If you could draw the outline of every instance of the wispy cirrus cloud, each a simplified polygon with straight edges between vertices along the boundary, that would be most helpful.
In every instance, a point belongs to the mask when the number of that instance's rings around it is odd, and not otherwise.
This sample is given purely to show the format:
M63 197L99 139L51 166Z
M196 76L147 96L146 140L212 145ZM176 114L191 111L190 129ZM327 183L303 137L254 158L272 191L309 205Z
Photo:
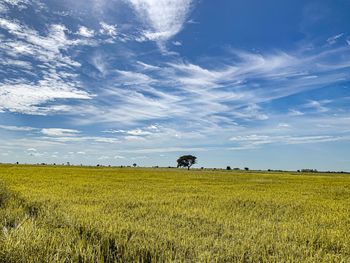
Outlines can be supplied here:
M112 37L116 37L117 35L117 26L115 25L111 25L104 22L102 22L100 23L101 27L99 31L101 34L105 34L110 36Z
M94 136L74 136L70 135L70 136L45 137L39 138L38 139L51 142L59 142L64 144L71 143L76 143L91 142L107 144L112 144L121 142L118 139L110 137Z
M231 149L239 149L235 147L246 147L241 149L247 149L247 148L251 149L263 146L269 144L279 144L277 145L286 144L304 144L319 143L339 141L345 140L349 140L350 138L349 136L345 137L336 136L332 135L315 135L303 136L281 135L277 135L273 136L269 135L263 135L251 134L253 135L237 136L230 138L230 141L237 142L239 146L234 147Z
M332 45L336 43L337 43L338 40L344 36L344 33L340 33L340 34L335 35L327 39L327 43L330 45Z
M345 113L337 115L330 116L322 114L313 115L311 119L308 114L289 116L285 116L277 114L271 116L270 122L258 127L258 128L246 127L237 131L234 136L230 137L229 140L233 145L231 150L257 149L265 147L267 145L290 145L313 144L336 142L340 141L347 142L350 140L350 127L348 123L349 119L349 115Z
M80 133L80 131L72 129L53 128L52 128L45 128L41 130L41 133L44 135L57 137L70 136L75 136Z
M10 131L33 131L37 129L33 127L24 126L20 126L4 125L0 125L0 129L2 129Z
M156 41L167 41L181 31L183 27L188 14L191 8L192 0L128 0L137 13L139 18L144 24L146 28L144 32L144 36L148 39Z
M203 120L210 121L214 124L232 123L243 120L265 121L269 119L269 112L264 110L261 104L310 91L331 85L337 85L350 80L348 73L350 66L346 59L350 55L348 49L339 48L328 51L320 51L317 55L301 51L288 54L284 52L280 52L269 54L249 53L245 51L232 51L224 60L212 59L207 62L208 66L177 60L157 65L136 61L134 67L128 70L108 70L110 80L95 100L97 104L89 103L77 111L83 111L90 117L80 121L81 123L98 122L113 122L136 123L144 121L153 121L170 119L182 122ZM286 114L295 115L302 115L303 111L315 109L316 105L305 105L309 102L304 102L304 108L286 109ZM321 101L318 110L325 109L324 102Z
M62 52L71 46L80 45L93 44L82 40L70 40L66 34L67 29L64 25L55 24L48 26L48 35L40 35L39 32L14 20L0 18L0 27L12 36L1 42L0 54L5 58L2 63L8 63L0 71L4 76L0 81L0 111L20 112L27 114L45 114L56 111L61 111L65 109L62 105L58 106L53 105L42 107L42 104L62 99L91 99L91 95L82 89L75 75L75 70L82 65L67 55ZM32 73L35 68L35 74ZM16 68L15 72L12 67ZM17 75L21 75L20 79Z

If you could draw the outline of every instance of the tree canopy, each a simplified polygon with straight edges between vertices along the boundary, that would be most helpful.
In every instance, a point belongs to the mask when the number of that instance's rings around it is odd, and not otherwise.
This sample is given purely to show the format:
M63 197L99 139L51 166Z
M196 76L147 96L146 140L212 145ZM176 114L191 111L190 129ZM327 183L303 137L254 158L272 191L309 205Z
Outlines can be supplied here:
M177 167L179 168L180 167L187 167L188 169L189 170L192 165L196 164L196 161L197 157L192 155L186 155L179 157L177 160L177 165L178 163Z

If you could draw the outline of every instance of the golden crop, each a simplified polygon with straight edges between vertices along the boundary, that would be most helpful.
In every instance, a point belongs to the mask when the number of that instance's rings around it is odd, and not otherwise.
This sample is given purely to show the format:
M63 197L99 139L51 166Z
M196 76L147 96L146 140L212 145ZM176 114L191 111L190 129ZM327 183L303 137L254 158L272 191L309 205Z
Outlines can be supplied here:
M337 174L257 173L252 172L158 169L125 169L108 168L16 166L0 165L0 262L328 262L350 262L350 176Z

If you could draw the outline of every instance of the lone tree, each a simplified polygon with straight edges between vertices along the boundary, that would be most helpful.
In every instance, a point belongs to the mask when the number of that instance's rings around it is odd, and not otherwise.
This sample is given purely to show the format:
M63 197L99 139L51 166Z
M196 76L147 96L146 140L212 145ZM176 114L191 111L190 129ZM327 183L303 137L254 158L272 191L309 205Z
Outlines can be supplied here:
M197 157L192 155L185 155L183 156L182 156L177 159L177 164L178 162L177 168L182 167L187 167L188 169L189 170L192 165L196 164L196 161Z

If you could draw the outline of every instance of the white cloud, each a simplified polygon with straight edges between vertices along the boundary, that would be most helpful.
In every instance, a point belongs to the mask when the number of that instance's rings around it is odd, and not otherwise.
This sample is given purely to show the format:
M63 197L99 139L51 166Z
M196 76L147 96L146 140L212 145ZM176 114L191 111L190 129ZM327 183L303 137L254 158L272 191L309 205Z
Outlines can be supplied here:
M4 68L5 76L7 71L11 72L10 64L15 67L17 74L21 74L21 78L7 80L6 78L0 81L0 111L20 112L21 113L43 115L51 112L68 110L67 105L52 105L56 100L63 99L91 99L91 95L81 89L80 83L76 79L75 69L80 67L80 64L67 55L61 52L71 46L90 44L87 42L83 42L79 40L69 40L66 35L67 30L65 26L57 24L49 25L47 36L42 36L35 30L15 21L0 18L0 26L9 32L13 36L7 38L2 44L0 48L0 52L6 56L16 58L14 59L6 59L2 61L8 65ZM50 105L40 106L44 104L50 102ZM37 66L32 66L37 63Z
M148 131L145 131L140 129L137 129L129 131L126 133L134 136L140 136L151 135L152 133Z
M36 48L38 52L42 51L51 52L56 54L60 52L59 50L67 47L70 45L74 45L78 43L76 41L68 40L64 32L68 29L63 25L57 24L53 24L49 26L48 34L46 37L38 35L38 32L26 26L13 21L8 20L1 18L0 21L0 27L5 29L14 36L18 37L20 41L24 40L28 47ZM41 48L41 50L38 49Z
M35 152L38 151L34 148L28 148L27 151L30 152Z
M142 154L142 153L146 154L155 153L161 153L180 152L197 152L208 151L208 148L204 147L165 147L161 148L149 148L135 149L131 149L121 150L121 152L128 153L137 153Z
M290 125L287 123L279 123L278 126L278 128L290 128Z
M292 109L290 109L288 113L288 115L293 116L300 116L304 115L304 113L298 110Z
M29 4L30 1L28 0L2 0L3 2L14 6L25 4Z
M261 107L256 104L251 104L237 111L231 113L236 117L238 118L250 120L259 120L261 121L269 119L269 116L261 111L262 111Z
M173 43L172 41L173 45L178 46L182 46L182 42L178 41L173 41Z
M230 137L230 141L238 142L240 145L237 147L247 147L254 148L262 145L271 144L299 144L320 143L343 140L344 139L350 139L348 138L343 138L339 136L325 135L313 135L303 136L281 135L261 135L253 134L251 135L236 136L231 138Z
M14 32L22 30L21 29L20 25L19 25L16 23L10 21L3 18L0 18L0 27L1 27L10 31L10 32Z
M161 69L157 66L152 65L139 61L137 61L137 64L142 67L140 68L143 70L157 70Z
M91 57L91 62L94 67L104 76L108 73L108 66L106 62L106 57L99 53L96 54Z
M129 142L141 142L146 141L145 138L137 136L125 136L124 139Z
M26 9L30 3L32 1L28 0L2 0L2 2L0 2L0 13L5 13L9 10L8 9L9 6L18 8L19 10Z
M321 143L325 142L338 141L343 140L343 138L335 136L329 135L321 136L317 136L317 135L315 136L308 136L292 137L288 137L287 140L287 144L295 144L314 143Z
M68 136L74 136L79 133L80 133L80 131L72 129L68 129L54 128L45 128L41 130L41 133L48 136L55 136L59 137Z
M94 30L90 29L88 29L88 28L84 26L80 26L78 31L77 34L84 37L89 38L93 37L95 33Z
M128 71L116 70L115 72L119 74L118 80L123 84L121 85L145 85L150 84L155 80L149 76L145 74L136 72Z
M112 130L102 131L109 133L117 134L127 142L151 142L155 140L160 140L169 139L167 140L176 139L182 139L180 140L189 139L198 139L203 137L201 132L188 131L182 131L182 130L169 127L165 127L158 125L150 125L145 127L128 130ZM202 133L203 131L205 129L202 129Z
M110 36L112 37L116 37L117 35L117 26L115 25L110 25L104 22L101 22L100 25L101 27L100 32L101 34L105 34Z
M89 99L92 97L87 93L69 85L68 83L59 82L52 80L51 82L41 81L36 84L0 84L0 110L4 111L7 110L11 112L18 112L28 114L33 114L42 115L55 109L54 108L37 106L43 103L60 99Z
M106 130L101 132L114 134L117 133L124 133L127 131L123 130Z
M341 34L338 34L327 39L327 43L330 45L332 45L336 43L338 39L342 38L344 35L344 33L339 33Z
M74 136L74 134L69 134L71 135L61 136L53 136L49 135L49 137L43 137L40 139L44 140L57 142L64 143L70 143L89 142L103 143L112 144L121 142L118 139L114 138L107 137L89 136L77 136L79 135Z
M190 10L191 6L192 0L128 0L136 11L141 21L146 25L147 29L144 34L148 39L158 41L165 41L169 39L181 31L184 23Z
M312 100L310 101L304 105L303 106L303 107L308 109L312 109L319 113L321 113L329 111L329 108L325 107L325 105L330 103L333 101L327 100L318 101L314 100Z
M14 126L4 125L0 125L0 129L3 129L11 131L31 131L36 130L36 128L23 126Z
M61 50L65 50L71 47L82 45L96 45L96 42L92 40L80 39L69 39L66 34L69 30L64 25L58 24L52 24L48 26L48 32L46 36L41 35L35 30L27 26L16 21L0 18L0 26L9 32L15 38L9 38L4 44L2 48L7 51L11 51L10 49L14 49L9 54L15 56L25 55L32 55L34 59L44 62L52 62L53 59L58 60L57 62L62 62L71 64L72 67L78 65L72 61L68 56L61 53Z
M136 129L127 131L118 131L116 132L120 132L133 136L144 136L151 135L152 133L152 132L145 130L143 130L139 128Z
M0 64L1 64L8 67L15 66L13 67L18 67L26 69L32 69L32 64L30 62L26 61L5 58L1 62L0 60Z

